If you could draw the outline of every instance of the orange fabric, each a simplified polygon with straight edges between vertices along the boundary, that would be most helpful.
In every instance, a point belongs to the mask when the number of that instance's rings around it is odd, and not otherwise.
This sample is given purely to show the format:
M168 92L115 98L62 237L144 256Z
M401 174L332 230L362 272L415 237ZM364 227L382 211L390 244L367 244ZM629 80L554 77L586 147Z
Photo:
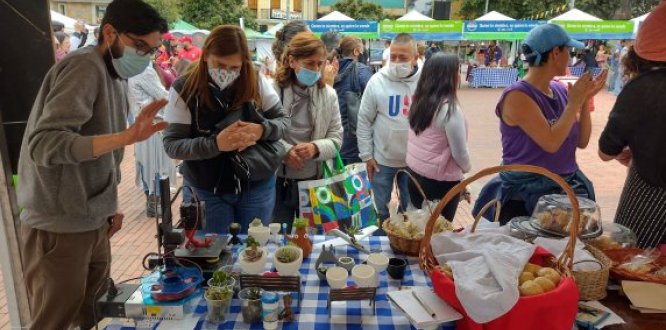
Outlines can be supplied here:
M640 26L637 36L634 48L636 52L641 58L652 61L666 62L666 40L664 37L666 34L666 1L662 1L650 14Z

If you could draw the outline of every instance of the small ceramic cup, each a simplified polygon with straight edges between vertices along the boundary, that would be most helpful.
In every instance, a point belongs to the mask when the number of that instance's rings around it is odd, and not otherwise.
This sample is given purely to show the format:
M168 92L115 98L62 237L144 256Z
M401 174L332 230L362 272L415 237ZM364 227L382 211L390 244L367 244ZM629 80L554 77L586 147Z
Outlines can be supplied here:
M373 267L378 274L386 270L388 266L389 262L389 258L385 255L381 253L372 253L368 256L367 263L367 264Z
M376 273L373 267L366 265L360 264L362 265L356 265L352 270L352 278L358 287L375 287L377 283Z
M397 258L391 258L388 265L387 270L388 273L391 278L400 280L404 278L405 270L406 270L407 262L405 259Z
M338 259L336 263L337 266L344 268L348 271L351 271L355 264L355 262L353 258L352 257L344 256L339 258Z
M330 287L334 289L341 289L346 287L349 274L347 270L341 267L334 266L330 268L326 271L326 279Z

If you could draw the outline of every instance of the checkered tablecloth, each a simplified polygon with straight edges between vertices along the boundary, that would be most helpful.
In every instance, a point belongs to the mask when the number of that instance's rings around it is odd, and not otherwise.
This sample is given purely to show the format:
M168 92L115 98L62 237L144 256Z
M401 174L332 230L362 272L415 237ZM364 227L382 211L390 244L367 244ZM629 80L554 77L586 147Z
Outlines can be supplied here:
M585 71L585 67L569 67L569 69L571 76L575 76L578 77L582 76ZM591 71L593 75L595 77L601 73L603 69L601 68L592 68Z
M470 86L475 88L480 87L490 87L494 88L501 87L506 87L512 84L518 80L518 70L514 68L475 68L472 72L470 78Z
M280 322L277 329L364 329L414 329L400 311L389 303L386 293L398 289L401 283L388 277L386 272L380 273L380 284L377 293L375 316L368 301L334 302L332 306L332 315L329 320L327 305L329 286L321 284L314 267L320 251L316 245L310 257L304 260L300 271L304 295L300 312L296 306L297 300L294 293L294 311L297 317L296 322L286 323ZM206 303L203 298L193 313L184 320L164 321L160 322L144 320L140 321L115 319L105 328L109 330L144 329L263 329L262 323L250 325L243 322L240 312L240 301L235 298L232 302L231 308L226 322L222 324L212 324L205 321ZM403 287L430 286L430 281L420 269L417 258L407 258L409 262L402 284ZM380 250L390 257L394 256L387 237L373 236L360 242L373 251ZM358 264L366 260L367 255L348 246L335 247L336 257L347 255L353 257ZM268 242L267 248L271 253L268 259L267 271L272 268L271 261L276 245ZM315 245L331 237L314 236ZM440 327L449 330L455 328L453 322Z

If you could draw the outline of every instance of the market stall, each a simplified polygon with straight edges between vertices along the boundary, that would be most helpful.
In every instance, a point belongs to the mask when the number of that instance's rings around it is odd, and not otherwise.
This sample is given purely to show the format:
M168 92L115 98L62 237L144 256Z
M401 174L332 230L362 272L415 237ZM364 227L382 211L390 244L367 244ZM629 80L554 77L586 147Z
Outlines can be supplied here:
M509 86L518 80L518 69L513 68L489 67L476 67L478 68L473 68L469 75L468 80L470 86L475 88L482 87L493 87L491 88L505 87Z

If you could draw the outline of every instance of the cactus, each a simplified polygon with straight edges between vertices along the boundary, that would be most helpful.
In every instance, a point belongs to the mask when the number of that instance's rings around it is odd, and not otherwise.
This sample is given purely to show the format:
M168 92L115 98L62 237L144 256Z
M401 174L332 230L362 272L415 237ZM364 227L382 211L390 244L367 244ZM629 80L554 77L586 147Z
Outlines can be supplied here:
M295 218L293 222L293 227L297 230L305 230L307 227L308 223L306 219L302 218Z
M290 263L295 261L298 259L299 253L296 247L284 247L280 249L276 252L276 257L280 262L285 263Z
M259 227L263 226L263 224L261 220L257 218L255 218L250 224L249 226L252 227Z
M243 257L245 261L250 262L254 262L258 260L262 257L263 253L263 250L259 249L259 243L251 236L250 235L247 239L246 244L247 242L247 248L243 254Z
M222 269L217 269L213 274L212 278L211 285L218 286L223 286L230 282L231 275L226 272L226 271Z
M231 300L233 296L233 289L229 287L225 286L223 287L210 287L206 292L206 297L211 300L216 300L220 301L227 300Z

